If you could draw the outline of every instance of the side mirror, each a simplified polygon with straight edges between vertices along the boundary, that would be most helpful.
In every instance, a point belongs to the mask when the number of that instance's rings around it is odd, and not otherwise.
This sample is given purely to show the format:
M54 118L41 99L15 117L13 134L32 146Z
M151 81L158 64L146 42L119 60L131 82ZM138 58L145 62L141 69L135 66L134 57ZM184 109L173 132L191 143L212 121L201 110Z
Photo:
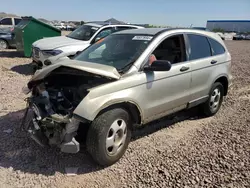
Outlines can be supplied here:
M158 60L154 61L151 65L147 65L143 67L145 68L142 70L147 71L168 71L170 70L172 65L169 61L163 60Z

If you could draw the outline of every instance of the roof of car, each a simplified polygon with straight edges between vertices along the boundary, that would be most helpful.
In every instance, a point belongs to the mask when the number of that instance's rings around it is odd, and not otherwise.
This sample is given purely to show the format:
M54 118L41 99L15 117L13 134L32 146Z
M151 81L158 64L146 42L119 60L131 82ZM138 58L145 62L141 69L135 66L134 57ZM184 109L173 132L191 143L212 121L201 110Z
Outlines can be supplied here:
M83 25L88 25L96 27L100 27L104 26L96 23L90 23L92 22L88 23L87 23Z
M115 33L118 34L138 34L151 35L155 35L160 32L165 30L169 30L171 29L161 28L141 28L143 29L139 29L133 30L135 29L131 30L125 30Z
M200 34L204 34L212 36L215 33L211 33L213 32L198 29L190 28L144 28L140 29L126 30L124 30L113 34L130 34L147 35L157 35L163 32L177 30L175 31L187 32L191 32Z
M140 28L144 28L143 27L135 25L129 24L118 24L103 22L88 22L83 25L88 25L96 27L101 27L110 25L117 26L132 26Z

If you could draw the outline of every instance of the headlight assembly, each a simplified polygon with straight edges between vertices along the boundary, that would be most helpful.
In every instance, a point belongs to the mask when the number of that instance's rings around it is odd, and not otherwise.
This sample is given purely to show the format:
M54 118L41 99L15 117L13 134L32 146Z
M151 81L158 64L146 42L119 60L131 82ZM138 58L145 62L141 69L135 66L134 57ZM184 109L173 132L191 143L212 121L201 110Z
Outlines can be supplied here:
M55 56L63 52L62 50L42 50L42 52L44 55Z

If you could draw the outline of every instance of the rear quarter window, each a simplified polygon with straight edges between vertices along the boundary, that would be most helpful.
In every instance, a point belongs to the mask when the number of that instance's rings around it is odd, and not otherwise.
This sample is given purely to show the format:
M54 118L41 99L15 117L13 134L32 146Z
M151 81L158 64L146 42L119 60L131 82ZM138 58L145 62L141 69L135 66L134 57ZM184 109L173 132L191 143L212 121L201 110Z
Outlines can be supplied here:
M213 55L217 55L224 54L225 53L225 49L220 43L213 39L209 38L208 37L209 42L211 45L212 53Z
M190 46L191 50L190 48L189 60L193 60L198 59L209 57L211 56L211 52L210 45L207 38L204 36L193 34L188 34L188 38Z

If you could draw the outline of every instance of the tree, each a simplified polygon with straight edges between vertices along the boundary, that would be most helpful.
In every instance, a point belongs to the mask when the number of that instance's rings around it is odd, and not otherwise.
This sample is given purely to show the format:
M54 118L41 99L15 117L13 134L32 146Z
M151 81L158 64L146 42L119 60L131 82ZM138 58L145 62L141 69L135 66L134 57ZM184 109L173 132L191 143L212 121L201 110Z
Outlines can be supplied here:
M215 32L219 32L224 33L226 31L224 29L220 28L215 28L211 31Z

